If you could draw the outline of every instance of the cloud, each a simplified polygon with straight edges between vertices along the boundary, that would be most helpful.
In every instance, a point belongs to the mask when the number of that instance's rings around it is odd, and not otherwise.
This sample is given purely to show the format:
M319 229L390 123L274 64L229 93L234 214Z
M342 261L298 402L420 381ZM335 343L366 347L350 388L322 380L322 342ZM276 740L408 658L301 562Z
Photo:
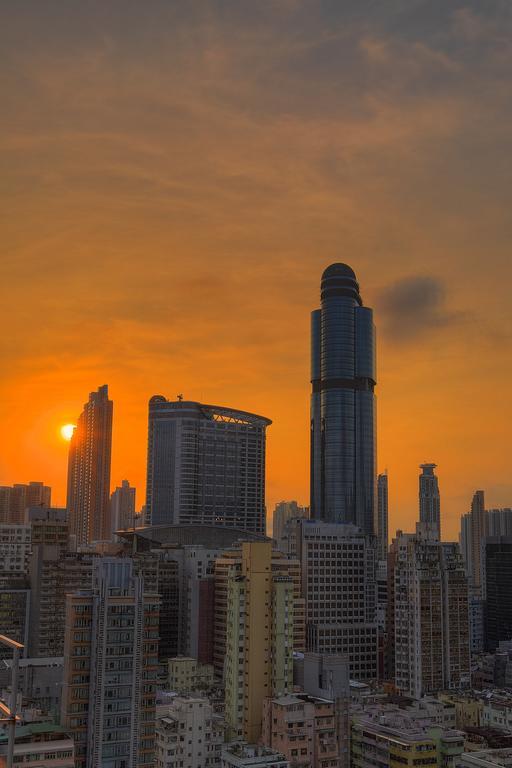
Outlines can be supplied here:
M463 313L451 311L445 308L445 292L443 284L438 278L431 276L411 276L400 279L382 290L377 299L377 305L385 334L394 340L406 342L411 341L432 331L454 324L462 318Z

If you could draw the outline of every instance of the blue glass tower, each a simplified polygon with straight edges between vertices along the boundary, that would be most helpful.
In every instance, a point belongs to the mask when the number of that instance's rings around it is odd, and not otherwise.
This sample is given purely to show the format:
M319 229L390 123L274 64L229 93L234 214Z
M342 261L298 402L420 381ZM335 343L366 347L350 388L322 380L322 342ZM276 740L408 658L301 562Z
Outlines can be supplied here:
M349 266L337 262L323 272L321 284L321 308L312 312L311 409L311 517L328 522L357 524L365 533L375 533L376 499L375 402L374 388L376 384L375 361L375 333L372 310L363 306L355 274Z

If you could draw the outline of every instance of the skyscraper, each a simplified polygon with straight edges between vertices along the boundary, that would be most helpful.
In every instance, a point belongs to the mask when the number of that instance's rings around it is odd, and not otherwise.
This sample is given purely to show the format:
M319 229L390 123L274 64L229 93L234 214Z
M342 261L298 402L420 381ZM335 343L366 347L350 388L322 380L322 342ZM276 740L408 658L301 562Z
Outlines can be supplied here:
M180 400L172 402L158 395L149 400L149 416L146 507L148 521L151 525L172 524L200 524L231 527L265 534L265 431L271 420L244 411Z
M388 550L388 479L387 472L378 475L377 487L378 489L378 500L377 507L378 511L377 518L378 526L377 530L378 544L378 557L379 561L386 561Z
M419 465L422 472L419 477L419 514L420 522L430 525L438 541L441 537L440 506L440 496L438 484L438 479L434 472L437 465L433 463L427 463Z
M74 535L78 546L86 544L92 541L111 539L110 515L109 510L113 402L108 397L108 385L103 385L95 392L90 393L88 402L84 406L70 443L68 469L67 504L70 526L70 534Z
M354 271L345 264L335 263L323 272L321 284L321 308L312 312L311 380L312 384L311 407L311 518L332 523L351 523L357 525L366 533L376 532L375 513L375 405L374 388L376 383L375 360L375 335L372 310L363 306Z

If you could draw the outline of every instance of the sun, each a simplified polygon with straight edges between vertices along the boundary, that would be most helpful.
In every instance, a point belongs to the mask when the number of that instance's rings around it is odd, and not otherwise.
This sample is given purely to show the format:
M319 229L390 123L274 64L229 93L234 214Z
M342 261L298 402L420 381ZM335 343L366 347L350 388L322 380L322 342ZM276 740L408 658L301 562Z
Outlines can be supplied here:
M76 425L72 424L67 424L62 426L60 431L61 433L62 438L67 441L70 441L73 435Z

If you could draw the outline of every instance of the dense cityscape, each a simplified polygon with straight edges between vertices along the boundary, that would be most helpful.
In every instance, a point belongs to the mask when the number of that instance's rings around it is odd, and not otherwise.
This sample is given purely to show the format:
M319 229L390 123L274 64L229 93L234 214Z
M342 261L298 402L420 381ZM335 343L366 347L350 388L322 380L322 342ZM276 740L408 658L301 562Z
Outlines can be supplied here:
M0 486L0 766L32 768L371 768L511 768L512 755L512 508L487 508L484 489L475 489L461 518L459 541L447 541L443 534L442 471L432 460L418 467L418 509L411 512L411 530L388 531L388 509L393 503L393 477L379 471L376 434L377 357L373 316L351 266L333 262L321 275L320 307L311 314L310 498L308 507L290 499L276 504L269 527L266 505L266 433L272 418L235 408L154 394L149 401L145 500L138 508L135 489L128 480L111 490L111 452L115 415L107 383L91 391L75 424L62 428L69 442L66 507L52 506L52 489L40 480Z

